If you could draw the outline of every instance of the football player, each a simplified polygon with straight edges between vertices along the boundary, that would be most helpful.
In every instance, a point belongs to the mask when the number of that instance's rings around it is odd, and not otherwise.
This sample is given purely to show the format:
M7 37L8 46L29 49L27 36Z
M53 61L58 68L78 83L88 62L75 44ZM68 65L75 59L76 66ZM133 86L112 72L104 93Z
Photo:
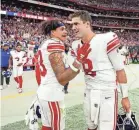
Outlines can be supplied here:
M34 51L35 45L35 41L30 41L27 46L28 46L27 55L28 58L33 58L34 56Z
M17 88L19 93L22 93L22 85L23 81L22 77L23 71L23 66L26 61L26 54L23 50L22 52L22 45L19 43L18 42L15 46L15 50L13 50L10 52L11 56L9 62L9 68L12 68L13 66L13 74L14 80L15 80L17 84Z
M72 47L74 52L72 54L78 55L77 54L77 49L79 45L82 46L87 43L90 45L91 51L88 56L84 63L82 64L85 74L85 79L86 87L84 97L84 108L85 116L88 128L88 130L114 130L116 129L117 107L117 95L116 76L122 91L122 95L123 97L121 102L123 107L126 112L130 112L130 103L128 97L128 91L127 80L124 68L124 65L118 53L117 52L117 48L119 47L120 43L118 37L115 33L111 32L106 33L102 34L96 34L92 29L92 21L91 17L87 11L78 11L71 15L72 28L75 34L75 36L79 38L79 40L77 40L72 43Z
M56 20L52 20L50 21L44 22L42 27L43 29L43 34L47 36L47 39L44 40L40 46L39 50L37 54L40 70L39 74L41 74L41 80L40 85L37 91L38 100L40 105L43 127L42 125L42 130L64 130L65 126L65 120L64 122L65 117L64 100L64 94L63 90L64 86L78 74L81 66L80 63L84 62L90 51L89 44L85 44L81 47L78 47L77 56L77 57L74 62L70 65L70 67L66 69L63 61L65 50L64 43L62 43L66 40L67 36L67 32L65 26L62 22Z

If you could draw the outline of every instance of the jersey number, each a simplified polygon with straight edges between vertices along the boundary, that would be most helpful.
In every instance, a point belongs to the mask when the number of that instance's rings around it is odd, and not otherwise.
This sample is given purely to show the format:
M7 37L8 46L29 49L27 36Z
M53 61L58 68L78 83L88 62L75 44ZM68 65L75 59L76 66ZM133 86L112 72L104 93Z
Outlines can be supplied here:
M19 61L19 57L15 57L16 60Z
M41 51L39 50L36 57L38 61L40 66L37 67L41 67L40 70L40 72L41 76L45 76L47 72L47 71L44 64L43 65L43 60Z
M96 71L92 71L93 67L92 61L90 59L86 59L86 60L83 64L83 68L86 75L91 75L89 76L95 77L96 75Z

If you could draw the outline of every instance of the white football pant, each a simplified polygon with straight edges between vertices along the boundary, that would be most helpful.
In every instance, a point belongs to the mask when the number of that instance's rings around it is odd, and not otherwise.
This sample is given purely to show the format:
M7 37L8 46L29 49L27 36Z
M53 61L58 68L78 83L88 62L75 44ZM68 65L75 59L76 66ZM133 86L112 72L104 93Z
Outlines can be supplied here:
M93 129L97 128L97 130L114 130L116 129L117 117L117 103L118 105L117 96L117 90L95 90L87 89L85 90L84 105L84 111L87 124L87 125L89 129Z
M64 101L59 101L53 102L45 101L47 100L38 99L41 111L41 117L43 126L50 127L51 127L52 130L64 130L65 128L65 112L66 114L65 110Z
M23 74L23 66L18 67L17 65L17 67L13 67L13 77L16 77L24 75Z

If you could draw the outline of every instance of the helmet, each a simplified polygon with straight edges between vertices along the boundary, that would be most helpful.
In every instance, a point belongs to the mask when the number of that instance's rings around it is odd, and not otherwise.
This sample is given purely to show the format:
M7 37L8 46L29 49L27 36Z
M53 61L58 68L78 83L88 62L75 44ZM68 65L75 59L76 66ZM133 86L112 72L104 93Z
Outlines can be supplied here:
M6 71L2 71L2 74L5 78L5 75Z
M128 115L124 114L120 114L122 115L118 114L118 116L116 130L139 130L139 126L136 121L135 114L133 113L131 113L131 117L130 118L126 116Z
M3 71L2 74L3 76L8 78L9 77L12 75L12 72L9 70L5 71Z

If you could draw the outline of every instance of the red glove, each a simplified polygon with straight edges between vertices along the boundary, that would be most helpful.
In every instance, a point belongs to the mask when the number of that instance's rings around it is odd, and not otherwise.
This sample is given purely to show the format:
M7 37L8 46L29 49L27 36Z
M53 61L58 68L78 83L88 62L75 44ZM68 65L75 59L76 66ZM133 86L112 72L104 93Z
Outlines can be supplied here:
M78 46L77 55L77 61L81 62L79 63L84 63L87 58L89 53L90 53L91 50L90 45L91 44L87 43L83 44L83 45L81 48L79 44Z

